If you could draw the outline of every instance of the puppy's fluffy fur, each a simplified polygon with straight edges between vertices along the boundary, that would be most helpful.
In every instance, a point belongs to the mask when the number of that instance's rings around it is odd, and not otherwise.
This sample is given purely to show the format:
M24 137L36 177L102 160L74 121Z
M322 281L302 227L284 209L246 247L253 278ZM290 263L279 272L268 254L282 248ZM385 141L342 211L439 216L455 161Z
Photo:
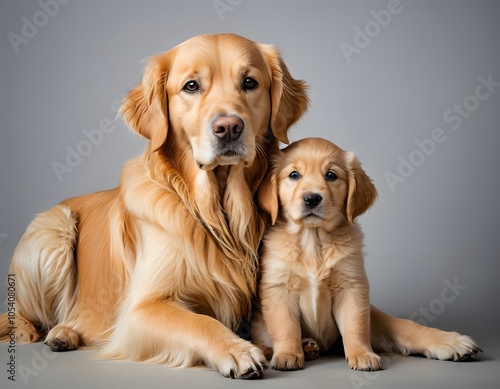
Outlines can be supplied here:
M330 142L319 138L307 138L294 143L282 151L280 156L275 158L271 173L259 192L259 203L270 214L272 224L265 233L261 264L262 276L259 290L261 311L257 315L252 327L254 342L264 350L271 361L272 367L279 370L292 370L304 368L304 359L316 358L318 351L328 350L341 334L347 361L351 368L361 370L377 370L381 368L381 359L372 349L381 352L397 352L402 354L421 353L431 358L461 360L474 356L479 349L469 336L428 328L407 320L396 319L370 307L368 282L364 267L362 248L363 233L355 219L371 206L377 195L376 189L352 152L346 152Z

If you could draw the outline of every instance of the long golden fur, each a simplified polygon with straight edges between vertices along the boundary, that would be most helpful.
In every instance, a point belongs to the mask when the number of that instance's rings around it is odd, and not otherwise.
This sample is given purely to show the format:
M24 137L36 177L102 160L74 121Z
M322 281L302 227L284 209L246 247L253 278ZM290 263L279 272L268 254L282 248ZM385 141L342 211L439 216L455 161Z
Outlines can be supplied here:
M253 340L272 359L271 366L279 370L294 370L304 368L304 359L313 359L322 351L328 350L341 335L346 357L350 368L361 370L377 370L381 368L381 358L373 351L388 353L394 352L402 354L420 353L432 358L458 361L473 357L479 349L472 339L454 332L446 332L422 326L408 320L397 319L385 314L370 306L368 280L365 272L362 251L362 232L355 219L371 206L377 195L375 187L354 155L321 138L307 138L291 144L276 157L270 175L259 191L259 203L271 215L272 223L264 237L261 268L262 274L259 290L261 309L252 324Z
M125 165L118 188L66 200L35 218L21 239L14 253L10 269L17 279L16 336L19 341L33 342L46 334L45 343L55 352L99 344L102 354L109 357L152 361L175 366L187 366L203 363L227 376L238 378L257 378L265 366L265 359L260 349L234 334L240 320L248 317L256 285L257 251L265 227L252 199L267 169L269 156L278 151L278 139L287 143L287 129L305 113L308 102L304 82L293 79L276 48L230 34L197 36L164 53L150 59L141 82L127 95L120 112L131 129L151 141L144 154ZM8 338L9 317L6 313L0 317L0 337Z

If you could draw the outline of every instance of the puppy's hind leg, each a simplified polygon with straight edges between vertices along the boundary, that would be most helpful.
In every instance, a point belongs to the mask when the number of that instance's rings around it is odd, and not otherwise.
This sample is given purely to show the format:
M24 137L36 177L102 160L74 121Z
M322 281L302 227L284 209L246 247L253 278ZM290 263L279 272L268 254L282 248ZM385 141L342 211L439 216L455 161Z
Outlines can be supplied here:
M315 359L319 356L320 348L318 344L314 339L310 338L303 338L302 341L302 346L305 358L306 361L310 361Z
M470 337L454 332L448 332L424 326L410 320L401 319L393 317L371 306L371 340L373 348L377 351L391 353L399 353L403 355L420 354L432 359L459 361L464 361L472 358L481 350L478 346Z

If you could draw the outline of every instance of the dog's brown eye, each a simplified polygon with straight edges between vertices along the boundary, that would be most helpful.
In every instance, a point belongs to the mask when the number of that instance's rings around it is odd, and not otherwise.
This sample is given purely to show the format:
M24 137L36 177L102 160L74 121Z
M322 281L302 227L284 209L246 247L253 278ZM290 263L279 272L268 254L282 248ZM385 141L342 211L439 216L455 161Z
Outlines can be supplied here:
M297 171L293 171L289 174L289 178L293 180L297 180L301 178L300 172L299 174Z
M243 81L243 82L242 86L244 90L252 90L257 88L258 84L256 80L250 77L246 77Z
M328 171L325 175L325 179L328 181L335 181L338 177L334 172L330 171Z
M183 90L189 93L194 93L198 91L199 90L199 86L197 82L193 80L190 80L184 85Z

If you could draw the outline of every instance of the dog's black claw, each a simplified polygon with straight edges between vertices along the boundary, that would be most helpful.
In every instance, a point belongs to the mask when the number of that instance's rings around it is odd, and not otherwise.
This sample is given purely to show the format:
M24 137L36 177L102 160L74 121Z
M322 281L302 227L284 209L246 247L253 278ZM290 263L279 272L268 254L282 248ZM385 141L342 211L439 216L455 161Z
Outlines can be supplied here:
M480 349L476 349L472 350L468 353L460 356L458 360L459 362L468 361L472 360L477 354L479 352L484 352Z
M243 374L241 378L247 380L254 380L262 378L262 370L250 370Z
M69 342L65 340L63 340L59 338L52 338L54 339L45 340L44 343L46 345L54 352L62 352L75 350L77 347Z
M233 379L239 378L245 380L254 380L262 378L263 372L263 367L259 365L255 368L258 370L251 369L242 374L241 376L237 377L236 372L233 368L229 373L226 377Z
M468 353L459 356L459 357L457 361L459 362L468 361L472 360L479 352L484 352L482 349L476 346L476 347L470 349Z
M45 344L54 352L62 352L71 350L69 347L67 342L62 340L58 338L54 338L54 339L47 340L43 343Z

